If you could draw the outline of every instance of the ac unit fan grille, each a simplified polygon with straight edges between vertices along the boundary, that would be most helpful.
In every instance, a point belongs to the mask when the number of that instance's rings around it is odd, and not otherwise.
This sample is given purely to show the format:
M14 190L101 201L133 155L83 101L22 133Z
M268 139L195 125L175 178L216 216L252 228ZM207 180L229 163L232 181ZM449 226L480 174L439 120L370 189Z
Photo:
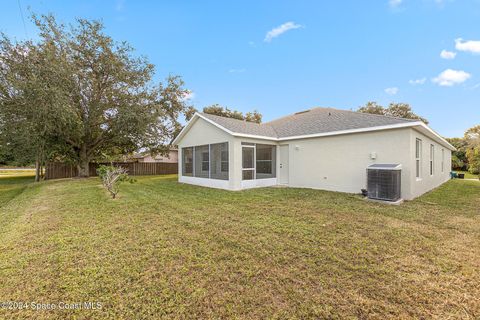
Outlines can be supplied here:
M372 199L384 200L389 201L395 201L400 199L401 195L401 170L391 170L371 169L367 169L367 185L368 197Z

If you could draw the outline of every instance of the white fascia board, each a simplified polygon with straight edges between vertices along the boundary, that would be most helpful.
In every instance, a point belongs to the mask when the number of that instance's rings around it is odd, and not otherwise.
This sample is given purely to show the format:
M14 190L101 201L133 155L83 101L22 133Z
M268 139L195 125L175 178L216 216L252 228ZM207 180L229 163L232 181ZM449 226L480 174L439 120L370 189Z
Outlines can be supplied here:
M424 123L422 121L420 124L422 128L423 128L426 130L440 141L441 144L448 148L452 151L456 151L457 149L447 141L440 135Z

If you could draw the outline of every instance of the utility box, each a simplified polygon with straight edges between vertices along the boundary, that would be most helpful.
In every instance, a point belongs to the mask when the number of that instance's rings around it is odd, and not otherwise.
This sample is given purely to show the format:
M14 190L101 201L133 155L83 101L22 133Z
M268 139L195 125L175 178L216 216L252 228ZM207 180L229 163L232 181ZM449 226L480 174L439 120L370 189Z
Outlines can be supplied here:
M369 199L395 202L401 199L401 172L402 166L399 164L373 164L367 167L367 195Z

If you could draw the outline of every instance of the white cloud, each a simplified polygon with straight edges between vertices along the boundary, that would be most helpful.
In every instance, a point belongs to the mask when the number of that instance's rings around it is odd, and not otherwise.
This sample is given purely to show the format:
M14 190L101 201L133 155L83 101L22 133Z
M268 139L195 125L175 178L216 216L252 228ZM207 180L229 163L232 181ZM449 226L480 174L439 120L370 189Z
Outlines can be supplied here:
M193 91L189 91L185 93L183 97L184 102L185 101L192 100L195 98L195 93Z
M451 60L449 59L454 59L457 53L455 52L444 50L442 50L440 54L440 57L444 59Z
M426 78L421 78L419 79L409 80L409 84L414 85L422 85L426 82Z
M295 24L294 22L286 22L278 27L271 29L273 30L268 31L266 35L264 40L265 42L269 42L273 39L290 30L301 28L303 28L303 26L299 24Z
M479 54L480 52L480 41L476 40L470 40L466 41L461 38L457 38L459 39L455 39L456 49L460 51L464 51Z
M246 72L246 69L244 68L236 69L232 68L234 69L229 69L228 72L231 73L242 73Z
M441 86L453 86L453 85L462 83L469 79L471 75L465 71L459 70L446 69L446 70L442 72L436 77L432 79L432 83L433 82Z
M389 0L389 2L388 2L390 7L392 8L396 8L400 6L401 5L403 0Z
M399 89L396 87L389 87L391 88L387 88L383 91L386 91L384 92L390 95L396 95L398 93Z

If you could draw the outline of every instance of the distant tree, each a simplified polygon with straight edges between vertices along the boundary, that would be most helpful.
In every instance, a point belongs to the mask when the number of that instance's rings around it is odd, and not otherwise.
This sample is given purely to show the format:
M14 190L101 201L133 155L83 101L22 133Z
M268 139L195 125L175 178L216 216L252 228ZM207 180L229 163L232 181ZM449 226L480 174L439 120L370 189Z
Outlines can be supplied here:
M429 124L428 120L418 115L413 112L410 105L406 103L390 103L388 107L386 108L380 105L375 102L370 101L364 106L358 108L357 111L359 112L389 116L408 119L417 119L422 121L426 124Z
M452 169L459 170L466 170L467 168L468 160L466 154L468 146L468 144L467 140L463 137L461 138L448 138L446 139L450 144L456 148L456 149L457 150L452 153Z
M357 111L359 112L366 113L382 115L385 115L385 108L382 106L377 104L377 102L369 101L365 106L359 107Z
M480 136L480 125L477 125L467 130L464 135L465 139L471 143L475 144L479 142Z
M463 137L459 138L448 138L447 141L454 146L457 150L453 152L452 157L452 168L459 170L467 170L472 173L476 174L480 172L480 124L471 128L466 131Z
M468 171L473 174L479 174L480 172L480 146L476 146L476 147L468 149L467 151L468 165Z
M261 114L256 110L252 111L254 112L247 112L245 115L245 120L250 122L261 123L262 121L262 114Z
M468 169L470 173L476 174L480 174L480 124L467 130L464 137L467 142L468 146L466 151L466 155L468 162Z
M254 110L253 112L249 112L243 115L243 113L235 110L231 110L227 107L224 107L218 104L213 104L215 105L208 106L203 109L204 113L225 117L252 122L261 123L262 119L262 115L258 111Z

